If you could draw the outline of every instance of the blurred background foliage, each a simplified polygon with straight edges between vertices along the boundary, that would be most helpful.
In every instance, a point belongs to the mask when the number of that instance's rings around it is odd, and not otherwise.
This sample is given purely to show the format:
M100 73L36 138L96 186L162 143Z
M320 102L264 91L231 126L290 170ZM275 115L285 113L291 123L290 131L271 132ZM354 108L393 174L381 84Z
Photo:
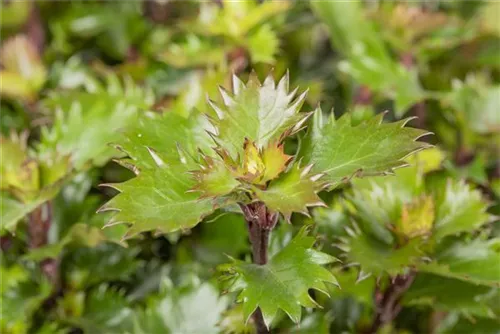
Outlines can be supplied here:
M402 312L382 333L500 333L500 232L495 215L499 215L500 181L500 2L494 1L261 1L164 1L1 1L0 89L2 258L1 273L1 333L254 333L252 323L245 325L241 309L216 281L215 268L230 257L248 259L251 255L243 216L229 212L216 213L189 232L164 235L147 233L123 243L123 226L104 227L108 217L94 212L115 193L99 184L122 181L133 174L112 160L122 155L111 145L125 128L132 126L140 113L176 113L186 118L195 108L207 113L206 96L217 99L217 85L228 87L233 73L246 77L253 69L262 79L271 69L277 79L289 69L292 87L310 88L304 110L311 110L321 101L323 111L334 110L337 116L350 111L356 123L386 110L389 121L417 115L411 124L435 133L426 139L437 148L419 157L426 162L389 176L369 181L362 179L321 197L332 207L313 210L312 217L294 216L291 225L282 222L271 237L271 255L283 248L303 224L313 224L321 248L343 260L332 268L343 289L331 288L331 297L315 296L322 309L307 310L298 327L282 314L272 323L277 333L368 333L375 312L373 298L378 280L411 265L413 238L429 233L433 222L436 227L431 238L447 241L424 251L430 259L402 300ZM395 231L382 227L387 220L395 226ZM286 147L297 147L299 141L295 137ZM359 263L365 272L351 266ZM409 227L408 220L419 221Z

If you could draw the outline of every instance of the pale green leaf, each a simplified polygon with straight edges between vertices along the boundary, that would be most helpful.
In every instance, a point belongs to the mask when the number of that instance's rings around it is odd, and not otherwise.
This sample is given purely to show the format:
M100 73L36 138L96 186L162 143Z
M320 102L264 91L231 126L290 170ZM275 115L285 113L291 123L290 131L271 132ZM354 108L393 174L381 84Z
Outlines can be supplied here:
M0 49L0 61L2 64L2 69L0 72L2 79L2 84L0 87L0 94L7 97L24 100L33 101L47 78L47 70L41 60L35 44L27 35L20 34L5 40Z
M324 205L316 193L318 189L317 183L313 179L315 178L309 174L310 168L301 168L297 163L278 178L271 182L267 188L263 190L257 187L253 188L257 198L265 203L268 208L274 211L282 213L288 220L293 212L299 212L307 214L307 206L313 206Z
M136 329L134 333L142 334L159 333L165 333L188 334L196 333L205 334L214 334L219 333L218 324L222 313L226 308L228 304L228 297L220 297L219 292L213 285L207 282L203 283L184 284L176 287L166 278L162 283L160 296L152 301L144 311L139 313L135 325Z
M208 197L222 196L227 194L234 190L240 183L235 179L232 173L220 159L213 159L209 157L204 157L206 164L202 168L202 169L193 173L197 183L195 187L191 190L198 192L201 198Z
M222 6L212 3L202 3L199 16L197 22L189 22L189 30L194 30L199 33L205 35L214 35L227 36L236 40L239 40L252 30L258 28L260 24L285 11L289 8L288 2L278 1L266 2L259 4L255 1L229 1L225 0Z
M216 141L236 159L237 155L243 156L243 150L245 141L253 142L260 150L271 143L279 141L282 137L292 133L300 128L300 124L308 114L299 112L305 97L305 93L294 99L296 91L289 92L289 79L287 73L276 86L274 79L269 75L262 85L255 76L251 77L246 85L235 76L233 78L233 95L223 90L220 91L224 101L224 106L219 106L212 102L209 103L217 113L217 117L213 119L213 123L216 128Z
M274 57L278 50L279 45L279 41L276 35L275 31L273 31L269 25L263 25L253 34L248 37L247 43L251 58L252 62L255 63L261 62L266 63L274 63L275 59Z
M17 134L13 131L9 137L0 136L0 189L5 190L21 200L29 200L36 196L40 186L39 173L39 164L30 156L27 145L28 133L24 132Z
M328 289L325 283L338 284L332 273L321 266L333 262L335 258L311 248L315 241L313 237L307 236L307 232L304 227L295 238L284 248L270 259L268 263L264 265L251 264L235 260L232 264L221 266L221 270L227 275L223 278L229 280L230 289L234 291L242 290L239 298L242 302L246 321L259 306L268 327L276 315L279 309L283 310L294 322L299 323L301 315L301 306L310 307L315 307L315 303L308 293L308 289L313 289L326 293Z

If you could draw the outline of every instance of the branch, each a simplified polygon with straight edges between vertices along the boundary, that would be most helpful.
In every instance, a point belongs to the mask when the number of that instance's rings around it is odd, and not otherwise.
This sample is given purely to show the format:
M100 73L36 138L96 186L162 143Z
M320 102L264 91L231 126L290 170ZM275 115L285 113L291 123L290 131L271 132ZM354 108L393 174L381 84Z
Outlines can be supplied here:
M414 280L416 273L415 271L411 271L410 273L402 275L398 275L392 279L390 284L385 291L381 292L377 286L375 293L376 316L368 333L377 333L378 330L395 319L400 312L402 308L400 301L405 292L409 289Z

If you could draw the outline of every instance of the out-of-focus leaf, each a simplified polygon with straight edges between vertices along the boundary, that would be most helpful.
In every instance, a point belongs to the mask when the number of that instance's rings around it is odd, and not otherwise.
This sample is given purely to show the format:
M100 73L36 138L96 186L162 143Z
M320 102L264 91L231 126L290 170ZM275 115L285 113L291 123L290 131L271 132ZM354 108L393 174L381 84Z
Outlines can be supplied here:
M85 3L74 3L56 20L50 22L50 29L54 37L52 48L55 52L66 54L73 53L80 43L76 41L81 41L90 40L108 56L115 59L124 59L133 44L139 42L139 40L144 34L148 23L142 17L140 4L135 2L121 3L110 3L105 4Z
M228 302L227 297L219 297L219 293L213 285L207 282L205 283L195 282L175 287L170 280L166 279L163 282L159 296L148 303L147 309L139 312L135 322L135 327L134 332L143 334L154 333L174 333L179 334L204 333L219 333L217 326L221 317L222 312L226 309Z
M158 56L158 59L165 62L170 65L179 68L193 67L198 66L215 65L219 64L228 50L227 46L214 47L213 45L206 40L192 34L188 34L185 41L177 43L170 43L167 49Z
M457 113L454 117L458 117L460 122L464 123L464 126L471 129L480 134L490 134L500 132L500 118L498 110L498 104L500 100L500 85L492 85L488 86L480 76L469 75L464 83L457 80L453 81L453 90L442 100L442 104L450 106L455 109Z
M0 164L0 189L3 191L8 191L21 200L28 200L36 196L39 186L39 175L38 164L29 154L27 146L27 132L19 134L11 133L9 138L2 136L0 138L0 155L2 158Z
M467 316L475 316L492 318L496 316L487 302L498 302L500 297L498 289L471 284L460 280L452 279L423 273L418 275L408 291L405 294L402 302L407 305L422 305L431 306L435 309L449 311L458 311Z
M500 239L482 240L478 238L469 242L456 242L437 251L432 262L423 264L419 264L418 268L423 271L447 277L454 278L474 283L495 286L500 286L500 267L498 264L500 261Z
M468 319L465 317L460 317L459 312L455 313L451 313L442 321L437 329L436 334L455 334L461 332L472 334L496 334L500 333L500 321L497 319L477 318L473 319Z
M396 248L389 246L362 233L353 236L344 242L340 247L346 251L349 263L358 264L362 270L368 274L371 273L378 276L386 272L393 276L404 272L411 266L417 263L424 254L419 249L421 239L412 239L406 245Z
M65 264L67 277L66 278L70 286L77 288L81 288L94 285L101 282L119 280L126 281L131 279L131 275L137 268L140 262L136 257L138 253L138 248L124 248L118 245L110 243L103 243L94 248L79 248L72 251L71 256Z
M18 265L8 267L0 266L1 282L1 297L0 310L0 331L7 333L27 333L31 324L31 316L39 309L43 302L49 295L51 291L51 285L47 280L42 279L38 282L30 280L30 275L28 271Z
M444 188L436 189L436 219L434 225L434 230L433 237L438 240L446 236L463 232L470 232L485 224L491 220L491 216L487 212L488 205L482 197L480 191L471 189L471 187L463 182L450 180Z
M57 189L47 189L40 193L38 197L23 203L11 197L2 191L0 194L0 209L1 225L0 234L4 234L7 231L14 232L18 222L43 203L54 196L54 191Z
M333 299L345 297L353 298L357 301L368 307L371 307L373 302L373 295L375 287L375 276L363 277L363 272L358 272L354 269L350 269L348 270L335 270L334 273L341 289L330 289L330 293Z
M250 31L262 23L274 16L287 10L290 5L286 2L267 2L260 4L255 1L236 2L224 0L222 8L212 3L203 3L200 9L200 14L196 23L189 22L190 28L201 34L210 35L219 35L231 37L236 39L241 38Z
M129 307L125 296L123 292L115 290L107 285L103 284L94 289L87 295L84 311L81 317L68 318L67 321L89 333L125 333L131 329L133 325L133 310Z
M269 25L263 25L253 34L248 37L248 41L247 43L251 58L253 63L263 62L264 63L274 63L275 58L275 54L277 53L279 45L279 41L277 36L275 32L271 29Z
M498 2L491 1L486 4L480 11L478 18L482 26L486 31L500 36L500 23L498 20L498 13L500 13L500 6Z
M86 164L90 162L100 166L118 153L109 144L118 140L120 131L124 131L136 123L139 110L146 108L152 104L153 98L150 92L137 86L130 80L125 80L123 86L118 78L110 76L106 88L93 93L77 92L62 93L51 97L47 102L47 106L56 108L54 124L50 129L46 127L42 128L41 141L37 148L40 160L46 164L48 170L53 168L50 162L59 157L69 156L71 165L80 170Z
M222 314L222 319L219 323L219 328L221 329L221 333L226 334L255 334L256 332L255 326L252 321L245 322L243 314L243 309L241 304L238 304L232 308L231 308Z
M0 73L2 80L0 88L0 94L8 97L31 101L33 101L44 84L47 76L47 71L39 56L38 52L32 42L24 35L17 35L4 42L0 50L0 62L2 66Z
M364 15L361 2L336 2L316 1L311 3L315 12L328 27L331 37L332 44L348 58L339 64L339 69L353 76L356 81L395 100L396 113L400 118L411 105L422 99L425 95L418 81L417 73L409 70L392 58L383 41L377 33L372 24Z
M396 231L402 238L412 238L422 236L429 235L432 229L435 217L434 202L431 196L424 196L416 199L412 202L403 206L400 220L396 224Z
M94 247L107 239L103 234L101 229L83 224L79 223L74 225L73 225L64 238L57 242L33 250L24 256L23 259L37 261L41 261L48 258L57 258L68 245L72 244L80 246Z
M37 328L36 334L64 334L66 333L68 329L66 328L61 327L58 323L54 322L45 322L38 330Z
M221 214L215 221L210 221L200 226L200 233L199 238L194 239L190 238L183 239L182 247L193 252L194 258L199 261L211 265L216 265L221 264L227 261L227 256L237 257L249 251L249 247L246 222L241 214L231 213Z
M315 307L316 303L308 294L308 289L314 289L326 293L327 289L326 283L338 284L332 273L321 266L333 262L335 258L311 248L314 243L314 238L307 236L307 231L304 227L295 238L283 249L271 258L267 264L263 265L250 264L235 260L232 264L221 266L220 270L224 273L223 279L227 281L230 291L237 291L242 290L238 299L243 302L244 319L248 319L258 306L261 310L266 324L268 328L280 308L295 322L299 323L301 315L301 306Z
M15 28L25 23L28 18L32 4L28 2L20 1L15 2L3 3L0 9L0 24L2 29L7 28Z
M331 333L330 327L333 321L334 317L331 313L324 314L320 312L311 312L310 314L306 315L299 325L291 328L290 333L299 334L315 333L318 334L326 334Z

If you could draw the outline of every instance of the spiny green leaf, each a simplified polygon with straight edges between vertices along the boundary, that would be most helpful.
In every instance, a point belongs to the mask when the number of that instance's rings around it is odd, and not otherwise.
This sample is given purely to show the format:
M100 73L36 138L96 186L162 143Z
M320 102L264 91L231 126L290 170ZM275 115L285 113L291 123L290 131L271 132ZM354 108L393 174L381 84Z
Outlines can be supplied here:
M324 180L329 186L334 187L354 176L365 175L374 175L388 173L395 169L406 165L404 158L413 153L429 146L425 143L414 141L428 133L423 130L405 127L409 119L404 120L393 123L382 123L383 113L369 120L353 126L351 122L351 116L347 114L336 120L332 117L325 123L321 116L321 109L314 111L319 114L314 119L313 130L311 134L314 138L305 142L302 151L305 162L313 164L313 172L325 174Z
M433 236L438 240L446 236L463 232L470 232L478 228L491 220L491 216L487 213L488 203L483 199L481 194L478 190L474 190L463 181L454 181L450 180L444 189L442 188L436 189L436 220L434 226L435 230Z
M334 257L312 249L315 239L306 235L307 231L304 227L295 238L284 248L280 252L273 256L267 264L263 265L250 264L235 260L232 264L221 266L220 270L227 275L223 278L228 280L232 291L242 290L239 299L243 301L244 316L247 321L253 312L259 307L262 312L265 322L268 327L276 315L278 309L282 309L296 323L300 322L301 312L301 306L310 307L316 307L315 303L308 293L308 289L315 289L327 293L328 289L324 282L338 284L332 273L321 266L335 261Z
M316 193L318 190L318 186L314 179L316 178L310 175L310 166L302 169L297 163L278 178L271 182L267 188L263 190L257 187L253 188L257 198L264 202L268 208L274 211L282 213L288 221L293 212L300 212L308 215L307 207L312 206L325 205Z
M151 113L147 113L141 116L136 124L127 131L121 139L117 141L118 147L129 155L132 160L131 163L139 169L146 168L154 168L158 165L155 159L157 157L166 164L170 165L181 163L184 158L186 164L193 160L189 157L196 155L200 149L206 154L210 153L213 142L205 130L210 130L211 127L206 118L195 112L192 113L187 117L171 112L166 112L161 115ZM193 165L191 168L198 167ZM154 155L150 153L153 151Z
M349 264L350 263L358 264L362 270L368 274L371 273L378 276L386 272L391 275L395 275L403 272L416 263L424 254L418 249L422 240L416 239L412 239L405 245L397 249L372 238L365 234L351 232L351 238L347 239L343 239L343 244L338 245L342 250L346 251Z
M495 302L499 299L498 290L494 288L476 285L459 280L423 273L419 273L409 289L404 295L402 302L406 305L412 306L417 305L426 305L439 310L450 311L458 311L467 316L494 317L495 315L488 302Z
M126 223L131 225L126 237L129 237L144 231L156 230L165 233L192 228L205 216L212 212L215 207L210 198L200 199L198 193L190 192L196 185L194 178L186 170L183 164L142 170L137 177L123 183L108 185L121 192L103 206L99 211L117 211L107 225Z
M205 198L200 199L200 193L191 191L197 186L196 178L189 172L199 167L195 158L200 148L210 152L210 144L211 140L208 134L203 130L207 124L200 114L194 113L187 118L173 113L166 113L161 116L147 114L140 118L139 123L126 134L123 140L119 143L119 147L128 154L131 159L121 161L123 165L127 165L139 176L124 183L109 185L121 192L99 210L101 211L117 211L108 224L125 223L131 224L131 228L126 235L131 236L144 231L154 230L166 233L190 228L197 224L203 217L212 212L215 207L211 199Z
M305 97L305 92L294 99L296 91L289 93L289 78L287 73L279 82L277 87L272 77L268 76L262 85L256 77L252 76L246 85L237 77L233 75L233 95L222 89L221 93L225 106L219 106L209 100L211 106L217 112L217 117L213 119L213 123L216 128L216 140L220 146L228 150L233 159L243 155L243 150L245 141L253 142L260 149L273 142L280 141L285 136L299 129L302 122L308 114L299 112Z
M500 286L500 239L496 239L486 240L476 239L469 242L457 242L437 251L432 262L428 263L423 263L418 266L420 270L447 277L454 278L474 283L495 286Z

